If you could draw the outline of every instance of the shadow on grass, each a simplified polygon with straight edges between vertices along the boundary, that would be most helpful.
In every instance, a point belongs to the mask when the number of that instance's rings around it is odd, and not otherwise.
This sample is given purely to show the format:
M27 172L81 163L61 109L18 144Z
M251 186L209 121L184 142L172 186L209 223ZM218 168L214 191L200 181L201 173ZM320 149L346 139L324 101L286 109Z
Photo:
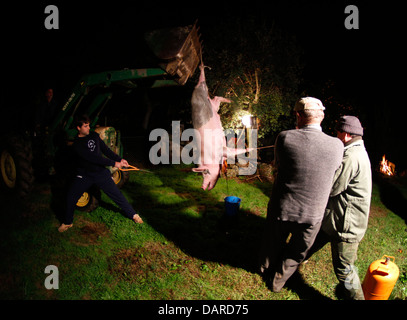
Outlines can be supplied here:
M327 300L325 301L331 300L331 299L325 296L319 292L319 291L312 287L307 284L298 270L290 277L290 278L286 283L285 287L297 293L300 298L304 300Z
M175 203L164 201L160 202L157 198L157 189L153 188L147 191L146 186L131 182L126 192L135 202L134 207L140 210L140 215L156 230L174 243L186 253L203 260L212 261L227 264L254 272L256 267L258 247L262 241L263 219L241 209L236 218L225 218L224 213L224 204L211 196L211 194L202 190L189 188L166 183L165 187L171 187L181 199Z
M134 206L139 211L143 219L156 230L174 243L187 254L205 261L211 261L244 269L252 273L258 273L259 251L262 244L265 224L265 219L249 211L240 209L236 217L229 217L225 215L224 201L220 201L213 191L204 191L200 188L200 184L193 186L179 182L179 175L172 178L168 176L160 170L154 173L163 183L160 187L147 186L133 181L126 186L126 192L134 201ZM319 292L307 285L300 275L296 274L287 284L288 288L295 292L303 299L328 299ZM178 200L173 203L166 198L160 198L160 188L170 188L177 196Z

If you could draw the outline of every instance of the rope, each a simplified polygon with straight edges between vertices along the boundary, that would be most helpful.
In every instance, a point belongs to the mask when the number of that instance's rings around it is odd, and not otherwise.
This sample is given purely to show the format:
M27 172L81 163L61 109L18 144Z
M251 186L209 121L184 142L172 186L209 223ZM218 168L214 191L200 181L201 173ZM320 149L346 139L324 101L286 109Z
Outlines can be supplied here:
M261 149L274 147L274 145L270 145L272 146L267 146L255 148L258 150Z
M130 165L126 168L121 168L118 170L125 171L139 171L140 169L134 166Z
M121 168L118 170L123 171L140 171L145 172L152 173L151 171L137 168L137 167L130 165L129 166L125 168Z

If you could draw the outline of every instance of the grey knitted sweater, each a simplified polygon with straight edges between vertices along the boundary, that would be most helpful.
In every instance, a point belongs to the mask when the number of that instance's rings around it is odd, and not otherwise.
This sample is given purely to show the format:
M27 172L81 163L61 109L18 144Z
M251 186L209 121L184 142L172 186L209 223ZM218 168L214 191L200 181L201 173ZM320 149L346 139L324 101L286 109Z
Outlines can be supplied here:
M285 221L292 221L314 225L322 220L332 186L334 174L342 162L344 148L343 143L337 138L332 137L315 128L309 127L305 127L301 129L289 130L281 132L278 136L275 143L275 160L277 168L277 175L270 200L268 214L278 219Z

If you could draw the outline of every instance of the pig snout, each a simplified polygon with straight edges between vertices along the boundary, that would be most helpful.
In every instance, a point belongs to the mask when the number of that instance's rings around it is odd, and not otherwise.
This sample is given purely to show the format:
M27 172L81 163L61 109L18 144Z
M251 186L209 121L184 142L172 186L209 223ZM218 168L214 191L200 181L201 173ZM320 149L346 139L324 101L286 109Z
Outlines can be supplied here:
M208 190L208 191L214 188L219 178L220 172L220 165L204 165L206 166L201 166L197 168L193 168L192 171L194 172L198 172L202 173L203 177L203 182L201 188L204 190Z

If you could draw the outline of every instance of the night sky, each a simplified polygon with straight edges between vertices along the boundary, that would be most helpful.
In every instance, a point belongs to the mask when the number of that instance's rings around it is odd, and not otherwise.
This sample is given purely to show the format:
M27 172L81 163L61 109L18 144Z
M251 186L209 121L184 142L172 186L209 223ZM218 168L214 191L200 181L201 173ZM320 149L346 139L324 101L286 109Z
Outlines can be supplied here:
M302 59L305 64L302 86L305 90L316 83L324 83L329 79L334 80L342 94L362 105L364 126L370 129L370 144L376 146L375 153L388 152L399 167L405 168L405 134L402 121L403 115L400 110L402 87L404 83L404 24L402 17L404 10L400 2L342 1L220 1L216 2L194 1L186 2L172 1L162 4L151 1L115 2L74 1L56 2L38 1L28 4L10 3L1 6L2 57L4 69L2 80L1 108L3 115L11 109L26 111L33 98L48 86L53 86L62 101L78 79L85 73L118 69L140 67L146 57L146 45L141 41L145 31L163 27L189 25L197 19L204 42L211 35L204 32L222 20L237 16L254 16L269 22L273 21L288 34L295 35L304 52ZM56 4L59 10L59 30L47 30L44 26L45 15L44 10L48 4ZM359 10L359 30L347 30L343 24L347 16L344 12L346 5L355 4ZM374 110L394 114L383 125L372 116Z

